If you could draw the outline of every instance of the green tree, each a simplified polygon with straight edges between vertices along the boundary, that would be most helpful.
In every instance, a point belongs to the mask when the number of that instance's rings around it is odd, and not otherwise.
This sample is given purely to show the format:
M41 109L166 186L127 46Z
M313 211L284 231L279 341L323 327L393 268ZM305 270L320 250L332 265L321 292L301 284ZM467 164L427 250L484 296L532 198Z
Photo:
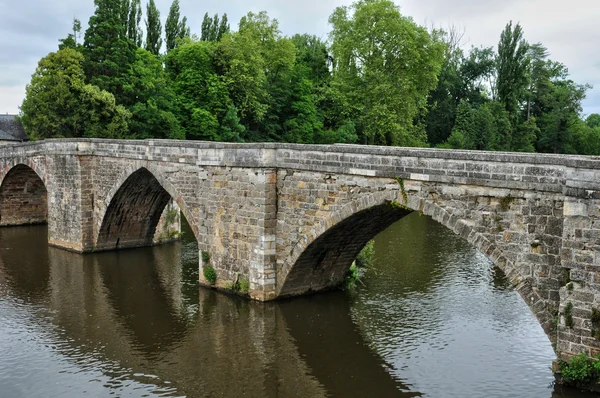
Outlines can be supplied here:
M225 124L230 130L224 131L221 123L233 106L232 102L229 97L227 87L215 69L214 60L216 43L203 41L197 42L189 40L167 54L166 61L166 68L169 80L175 93L177 106L175 111L188 139L217 140L223 139L236 140L236 133L242 133L234 121L234 116L230 114ZM227 137L221 137L222 132Z
M217 13L213 16L213 20L211 26L211 32L210 36L216 41L217 40L219 27L220 19Z
M219 18L218 14L215 14L213 18L210 18L208 13L205 13L202 24L201 29L201 40L206 41L220 41L222 37L230 31L230 28L228 23L227 14L223 14L222 18Z
M282 37L276 20L270 19L265 12L257 14L250 13L241 19L238 32L224 36L218 44L215 60L219 73L233 103L239 111L240 118L246 129L243 139L253 141L271 141L281 139L282 127L281 112L289 95L289 82L288 75L294 63L295 49L290 39Z
M264 105L268 112L259 120L244 120L244 124L248 127L248 133L254 136L253 140L262 141L283 141L286 107L290 101L292 79L290 75L295 61L296 49L290 39L281 35L277 19L271 19L264 11L257 14L249 13L240 20L239 33L255 43L263 62L265 92Z
M537 139L537 137L540 133L540 129L537 125L535 117L531 117L519 125L515 131L512 142L511 150L518 152L535 152L535 148L534 145Z
M221 123L219 137L221 141L232 142L238 142L242 141L241 137L242 137L245 131L245 127L241 124L238 115L238 110L232 105L230 105Z
M476 131L474 111L467 101L463 100L458 106L456 112L456 118L452 133L450 137L454 135L453 140L461 143L461 147L455 149L481 149L482 145L478 132Z
M26 130L33 140L62 137L87 137L128 138L128 122L130 115L123 106L117 105L113 95L85 82L83 66L84 58L80 52L70 48L65 48L55 53L51 53L39 61L38 66L26 90L26 96L21 107L21 119Z
M440 143L435 147L446 149L466 149L467 145L464 135L461 131L457 129L453 129L452 133L451 133L446 142Z
M284 130L283 139L288 142L301 143L314 143L317 138L317 134L323 130L323 123L317 109L316 98L314 94L314 84L308 77L310 72L308 66L301 64L296 64L291 74L291 84L292 90L289 105L288 118L284 122Z
M398 7L391 0L361 0L351 6L337 7L330 19L333 29L330 36L334 61L333 76L335 87L352 107L358 121L357 129L362 143L413 146L426 145L426 132L421 128L415 128L414 120L425 109L428 92L435 87L443 60L443 44L432 38L425 29L417 25L409 18L401 15Z
M530 60L529 75L529 86L526 95L527 100L526 119L527 121L531 117L537 115L539 116L542 113L540 100L550 88L550 71L547 67L548 50L540 43L535 43L529 47L528 56Z
M190 36L190 30L187 24L187 17L182 18L181 20L179 0L174 0L171 6L165 25L165 32L166 38L165 43L167 52L168 52L177 47L178 40Z
M579 115L582 110L581 102L585 97L589 85L579 85L567 78L568 72L563 64L550 63L552 77L550 89L540 100L543 111L537 119L537 124L540 129L539 137L536 146L538 152L555 153L577 153L577 137L576 133L581 120Z
M211 41L213 40L211 36L212 26L212 20L209 16L208 12L206 12L204 16L203 21L201 27L201 40L206 41Z
M59 40L59 50L64 48L81 49L81 45L77 41L81 34L81 24L80 19L74 18L72 27L73 33L71 33L65 38Z
M514 116L518 115L519 104L523 99L528 83L528 75L530 58L528 56L529 46L523 37L523 31L519 23L513 29L511 20L506 26L501 35L500 41L498 45L498 53L496 62L497 68L497 75L496 88L498 99L509 113Z
M128 31L129 17L131 6L131 0L121 0L120 5L120 9L119 14L122 26L124 27L124 33L126 36Z
M459 97L466 99L471 105L481 105L491 99L494 100L496 96L494 86L496 79L496 56L492 48L472 47L468 56L460 64L460 74L462 82L462 87L459 91Z
M465 83L460 72L461 65L464 61L464 56L460 46L460 41L462 36L456 29L452 29L447 32L440 32L441 40L444 46L444 57L437 85L429 94L427 99L428 105L428 112L424 119L428 142L433 146L440 144L447 139L450 135L454 126L456 115L457 106L463 98L463 94Z
M574 131L574 135L577 137L575 150L578 154L587 155L592 155L596 156L600 155L600 124L596 125L590 125L588 116L585 122L581 120L577 121L572 128Z
M221 19L220 25L219 26L217 36L215 40L220 41L222 37L230 32L230 26L228 20L227 14L225 13L224 13Z
M93 138L122 139L134 138L129 135L128 122L132 115L122 106L117 104L114 96L110 93L90 84L86 84L80 89L79 101L81 105L76 109L75 116L75 120L79 121L79 125L84 137Z
M600 114L594 113L588 116L585 121L588 126L592 128L600 127Z
M139 139L154 138L184 139L185 135L174 113L174 108L176 101L175 93L170 86L163 68L162 61L149 51L139 48L136 53L136 61L132 66L128 77L127 84L124 88L128 97L135 98L135 102L129 107L132 117L129 124L131 135Z
M134 43L126 37L125 27L122 23L121 0L95 0L96 9L94 14L89 21L89 26L85 33L83 52L85 58L84 67L87 82L113 94L119 103L127 106L131 104L131 100L124 95L123 88L127 83L127 79L130 67L135 61L136 47Z
M146 32L146 38L145 49L153 54L158 56L160 52L162 45L162 25L160 19L160 13L155 4L155 0L149 0L147 7Z
M483 116L492 119L491 129L486 132L481 130L480 134L484 136L487 143L480 149L495 151L510 151L514 150L513 145L515 130L513 123L514 117L506 110L504 105L498 101L489 101L481 107L487 109L490 116Z
M292 42L296 49L296 64L301 64L308 68L308 77L317 87L321 87L329 83L331 76L329 68L330 62L330 58L326 43L321 40L317 36L305 34L302 35L298 34L292 37Z
M79 45L77 41L78 39L81 35L81 23L79 19L75 18L73 20L73 36L75 43L76 48Z
M141 0L131 0L129 12L128 16L127 31L127 37L138 47L142 47L143 38L143 34L142 30L140 26L142 15Z
M481 105L472 105L466 100L462 100L458 106L456 119L452 134L449 136L447 141L440 146L446 148L478 150L508 151L512 149L513 130L509 118L508 112L504 109L503 105L496 101L488 101ZM522 151L527 150L526 143L526 138L532 138L523 133L524 137L520 138L519 145L523 145Z

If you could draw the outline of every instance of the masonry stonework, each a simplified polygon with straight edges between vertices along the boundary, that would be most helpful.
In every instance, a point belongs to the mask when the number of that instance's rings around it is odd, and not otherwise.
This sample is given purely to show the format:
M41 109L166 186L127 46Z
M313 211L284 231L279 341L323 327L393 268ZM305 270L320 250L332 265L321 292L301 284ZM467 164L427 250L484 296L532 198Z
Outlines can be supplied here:
M6 226L23 225L45 223L47 220L47 192L43 182L37 174L30 167L23 165L18 165L10 169L3 181L0 191L0 226Z
M239 144L163 141L51 140L0 148L0 225L14 225L48 220L50 244L79 252L117 249L155 244L160 231L159 220L172 201L193 229L200 250L209 253L209 263L217 273L216 287L224 289L243 278L249 280L251 298L263 301L337 287L359 251L375 235L414 210L435 219L471 243L503 270L531 309L563 358L582 352L594 355L600 353L600 324L594 324L592 313L600 309L600 159L578 156L496 153L340 145Z

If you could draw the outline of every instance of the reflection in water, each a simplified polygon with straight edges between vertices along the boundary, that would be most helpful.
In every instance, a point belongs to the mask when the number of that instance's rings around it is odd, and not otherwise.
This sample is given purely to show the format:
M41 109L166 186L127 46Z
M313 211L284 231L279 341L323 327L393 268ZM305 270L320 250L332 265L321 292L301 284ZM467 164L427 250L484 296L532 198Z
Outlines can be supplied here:
M198 287L198 251L194 241L158 247L82 256L47 246L45 227L0 228L0 395L9 397L150 396L226 397L427 396L477 396L584 397L579 392L547 389L552 377L548 367L553 356L550 345L524 303L486 261L451 233L425 217L409 216L376 238L376 267L368 272L367 287L352 293L332 293L267 304L254 303Z
M285 323L311 373L323 384L328 394L332 396L415 397L421 394L407 392L407 388L390 376L387 365L372 351L368 348L351 318L346 296L341 293L325 293L313 296L295 299L281 303L279 307L284 316Z
M413 213L378 236L375 242L375 269L367 273L366 288L352 296L352 317L371 346L391 367L394 375L410 382L413 389L432 397L466 397L475 396L498 397L514 396L527 397L547 397L553 395L548 387L554 379L549 367L555 357L549 341L526 304L510 286L501 271L490 266L489 261L464 241L430 218ZM581 396L577 391L565 396Z

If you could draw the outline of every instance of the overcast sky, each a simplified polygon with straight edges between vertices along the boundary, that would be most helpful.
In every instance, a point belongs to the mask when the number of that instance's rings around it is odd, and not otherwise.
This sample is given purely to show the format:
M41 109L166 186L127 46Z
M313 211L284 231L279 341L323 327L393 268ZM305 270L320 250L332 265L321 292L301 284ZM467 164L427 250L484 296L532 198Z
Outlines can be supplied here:
M417 23L442 27L453 25L465 30L465 47L476 46L496 46L501 31L509 20L521 22L527 39L530 43L541 42L548 48L552 59L566 64L575 82L593 84L595 88L589 91L584 104L584 114L600 113L600 14L600 1L591 0L396 0L403 14L411 16ZM74 16L82 21L84 30L94 9L93 0L0 0L0 113L17 113L25 93L25 88L40 58L57 49L58 41L70 32ZM344 0L180 0L182 15L187 16L192 32L199 33L204 13L227 13L233 29L237 29L237 21L249 11L267 11L270 17L278 18L283 34L310 33L326 39L329 31L328 18L335 7L353 2ZM172 0L156 0L164 24ZM146 0L142 0L144 12Z

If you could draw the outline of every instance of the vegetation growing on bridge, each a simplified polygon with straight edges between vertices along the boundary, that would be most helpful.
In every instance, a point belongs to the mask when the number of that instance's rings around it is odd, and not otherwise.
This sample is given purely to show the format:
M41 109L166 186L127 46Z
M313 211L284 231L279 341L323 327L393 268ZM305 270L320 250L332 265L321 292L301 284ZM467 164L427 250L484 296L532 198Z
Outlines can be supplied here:
M509 210L510 208L510 206L515 200L516 199L509 194L508 195L500 199L499 203L499 207L501 211L505 212Z
M574 322L572 314L573 308L573 304L572 302L568 302L565 307L563 315L564 315L565 319L565 325L570 328L574 327Z
M208 252L204 251L203 250L201 254L202 258L202 269L204 278L212 285L215 285L217 277L217 275L215 269L210 264L210 256Z
M346 290L354 288L358 283L363 284L361 275L368 269L373 266L374 254L374 241L370 240L361 251L350 268L346 274L344 281L343 288Z
M559 364L562 380L565 384L583 386L583 384L597 385L600 381L600 358L592 358L582 352L580 355L572 357L569 361L560 361Z
M391 207L391 208L400 210L413 211L413 210L408 207L407 206L396 201L386 201L386 204Z
M231 291L231 292L240 294L244 296L248 295L250 287L250 284L248 279L242 275L238 274L235 281L230 283L226 284L224 288Z
M600 115L592 114L584 121L581 117L581 103L589 86L573 83L564 64L550 60L542 43L528 43L521 25L510 22L502 32L497 48L474 47L464 51L463 34L455 29L444 31L419 26L390 0L360 0L351 5L335 8L329 20L331 28L328 42L308 34L283 36L277 21L264 12L246 14L232 32L226 14L204 17L201 32L191 32L177 0L172 3L164 29L154 0L146 4L144 17L141 0L95 0L96 8L81 39L81 23L75 19L72 33L60 41L59 50L43 58L33 76L21 108L23 125L34 140L53 137L164 138L233 141L268 141L306 143L351 143L414 146L438 146L446 148L600 154ZM146 38L140 26L144 18Z
M404 203L407 204L408 202L408 197L405 188L404 184L404 180L402 178L396 177L396 180L400 188L400 190Z

